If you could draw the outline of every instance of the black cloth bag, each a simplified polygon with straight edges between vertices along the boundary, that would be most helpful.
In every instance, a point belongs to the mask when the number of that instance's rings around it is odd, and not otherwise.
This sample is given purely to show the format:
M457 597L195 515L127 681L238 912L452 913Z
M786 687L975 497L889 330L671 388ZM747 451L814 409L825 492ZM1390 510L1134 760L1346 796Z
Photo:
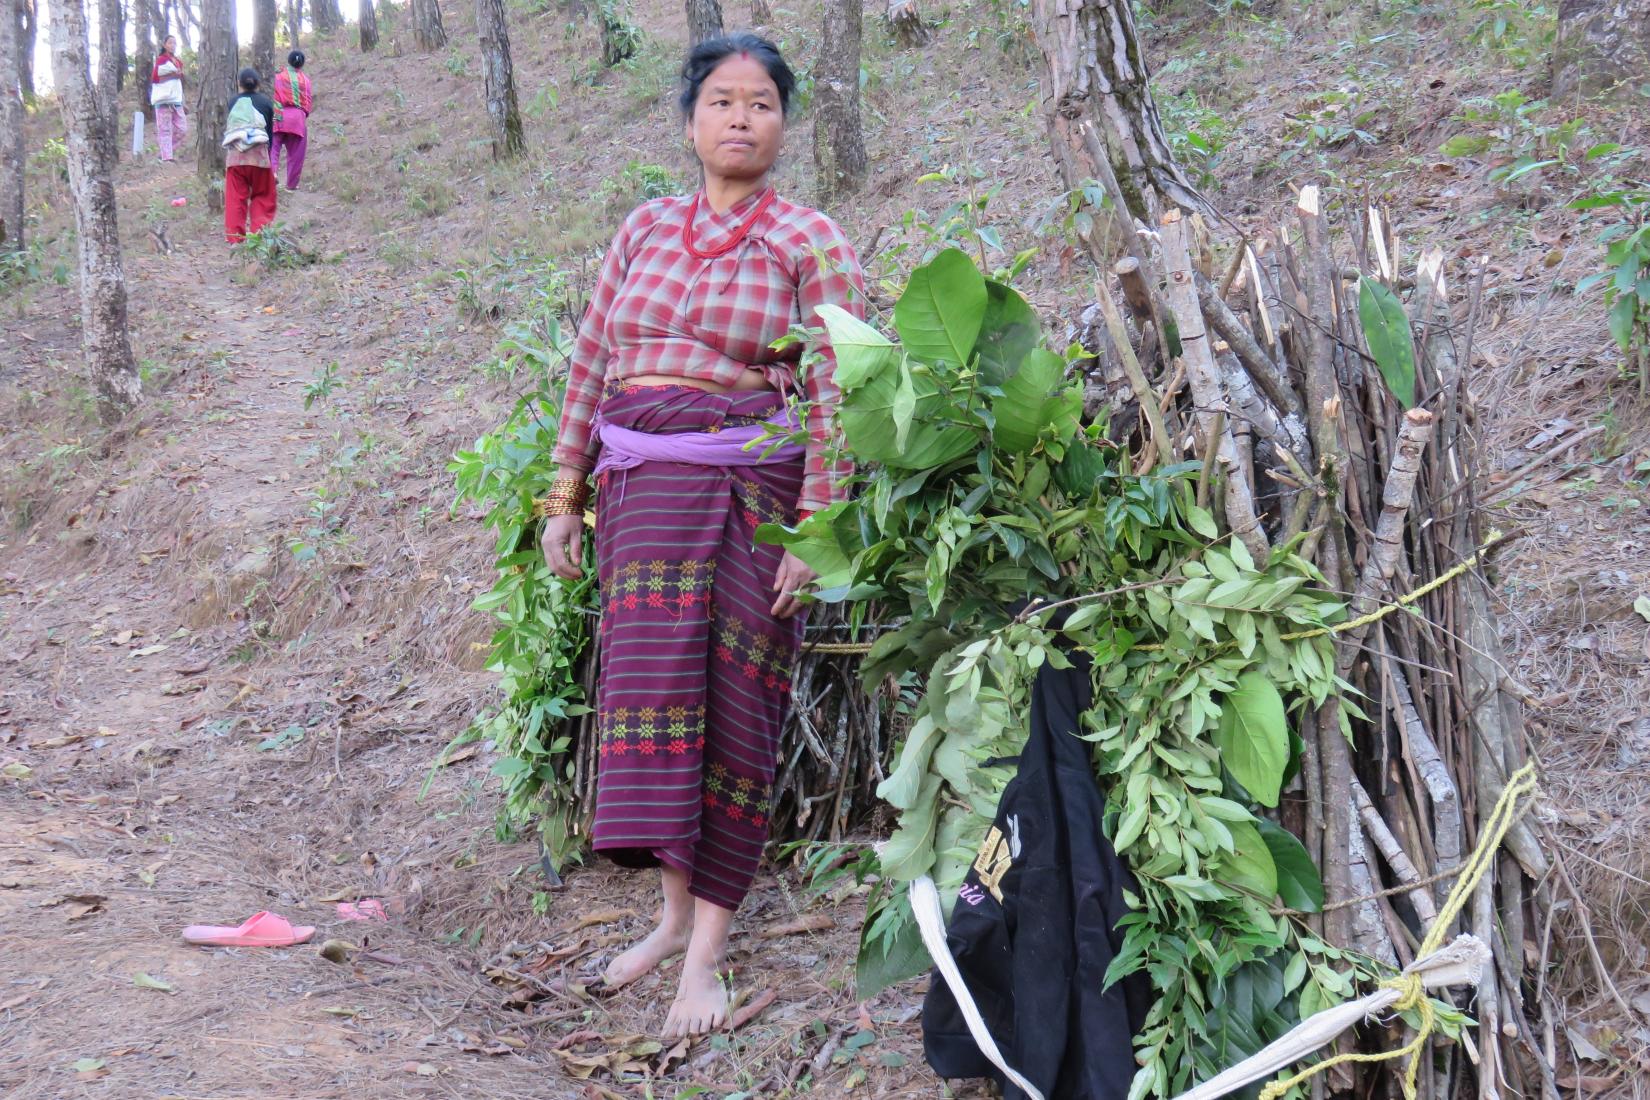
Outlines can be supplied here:
M1053 1100L1125 1100L1136 1069L1131 1039L1144 1025L1150 994L1146 976L1138 971L1107 989L1103 978L1123 939L1116 921L1128 912L1123 893L1134 881L1102 830L1104 799L1094 776L1089 744L1075 735L1092 698L1089 656L1070 652L1071 668L1042 667L1035 682L1029 736L979 856L968 872L947 929L948 944L968 988L1007 1063ZM936 1073L947 1078L992 1077L1004 1086L1006 1100L1025 1100L1026 1092L1006 1080L974 1042L954 995L936 969L922 1011L925 1057Z

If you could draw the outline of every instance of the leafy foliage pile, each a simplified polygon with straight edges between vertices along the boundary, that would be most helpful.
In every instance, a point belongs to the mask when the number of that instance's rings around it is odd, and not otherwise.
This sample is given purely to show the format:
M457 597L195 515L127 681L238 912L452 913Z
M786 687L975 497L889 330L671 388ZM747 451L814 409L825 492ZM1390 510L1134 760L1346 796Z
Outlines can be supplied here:
M1347 996L1364 963L1337 970L1344 957L1291 920L1324 904L1321 877L1300 841L1266 816L1299 763L1302 742L1291 726L1339 690L1328 628L1345 614L1316 568L1285 544L1257 563L1237 540L1220 538L1194 463L1135 474L1097 426L1080 426L1081 391L1066 376L1083 349L1045 348L1033 310L1011 287L985 278L965 254L949 249L914 273L893 314L898 344L838 309L821 310L838 358L839 418L850 452L868 467L858 496L816 514L793 531L769 526L758 535L784 543L820 572L820 601L874 604L893 629L878 640L863 666L868 686L893 676L924 687L898 762L878 792L902 814L880 857L880 879L863 935L859 971L861 996L927 966L904 895L904 885L932 874L949 904L974 856L1026 733L1026 688L1043 663L1065 667L1064 649L1078 646L1094 655L1095 703L1084 723L1107 804L1109 839L1139 879L1112 979L1143 967L1157 995L1145 1030L1136 1040L1141 1067L1132 1095L1171 1095L1262 1047L1298 1020Z
M492 614L499 624L491 640L488 668L499 674L504 701L497 709L481 716L447 747L443 760L464 744L487 740L500 757L492 768L504 795L499 824L501 835L536 827L548 853L558 866L579 852L587 809L578 799L575 731L578 720L591 711L584 691L585 655L594 636L589 624L596 611L594 570L575 582L556 577L547 567L538 546L539 523L533 503L548 490L555 471L551 458L561 405L554 390L555 367L566 357L567 345L553 301L547 297L535 315L510 327L499 346L495 372L514 377L524 371L535 385L520 397L499 429L481 436L471 449L458 451L449 465L458 492L454 507L473 501L489 507L483 523L495 532L496 584L473 605Z

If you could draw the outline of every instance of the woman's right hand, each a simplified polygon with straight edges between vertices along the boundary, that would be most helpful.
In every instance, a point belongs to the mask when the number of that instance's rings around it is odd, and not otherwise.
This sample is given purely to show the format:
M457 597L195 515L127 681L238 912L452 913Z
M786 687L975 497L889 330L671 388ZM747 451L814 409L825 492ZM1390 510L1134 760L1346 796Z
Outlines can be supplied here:
M569 580L576 580L582 576L581 564L583 545L583 515L550 516L546 521L541 536L541 548L547 565L556 575Z

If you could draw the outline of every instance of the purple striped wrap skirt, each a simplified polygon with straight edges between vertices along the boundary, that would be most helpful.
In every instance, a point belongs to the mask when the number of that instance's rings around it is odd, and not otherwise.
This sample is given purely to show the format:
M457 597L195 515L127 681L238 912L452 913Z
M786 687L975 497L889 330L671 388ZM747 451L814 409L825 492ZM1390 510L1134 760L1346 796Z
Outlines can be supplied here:
M789 448L761 464L728 466L654 460L608 468L598 476L596 551L601 605L597 702L600 745L593 848L625 866L670 866L687 874L692 896L735 910L751 885L766 842L782 725L789 705L791 671L802 636L803 614L782 621L770 614L783 548L756 544L752 534L762 522L793 524L804 471L799 449ZM711 433L759 424L785 409L783 396L772 391L709 393L683 386L641 387L612 383L600 404L601 421L648 434Z

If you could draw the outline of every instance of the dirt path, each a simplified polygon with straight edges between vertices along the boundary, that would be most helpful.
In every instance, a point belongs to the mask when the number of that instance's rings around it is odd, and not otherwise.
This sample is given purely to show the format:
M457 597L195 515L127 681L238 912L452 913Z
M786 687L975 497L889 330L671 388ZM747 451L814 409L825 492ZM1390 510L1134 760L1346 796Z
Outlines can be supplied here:
M95 541L107 545L110 531L153 529L151 509L167 509L176 520L155 545L78 546L82 569L63 570L65 555L34 551L9 564L0 588L0 757L12 778L0 779L0 955L8 961L0 989L0 1093L15 1098L85 1096L294 1097L576 1095L573 1085L547 1091L542 1068L519 1059L462 1054L457 1047L498 1045L493 1029L498 992L398 921L367 926L340 921L325 894L386 893L395 875L349 820L398 784L375 769L337 766L335 745L308 752L260 750L237 729L232 708L259 685L235 673L234 631L205 623L213 586L178 584L186 562L235 562L253 587L267 567L258 559L301 510L293 458L317 433L301 393L315 363L340 354L338 334L300 316L273 321L222 245L196 238L167 260L134 258L147 293L167 295L182 329L207 350L207 370L184 382L191 434L168 439L107 493L110 516ZM291 950L203 949L183 946L178 930L195 921L233 923L264 908L319 927L314 945ZM341 965L323 960L314 946L332 935L377 951ZM331 200L304 195L311 214Z
M651 882L601 865L577 870L553 893L538 872L532 844L498 843L486 753L441 773L428 800L419 793L436 753L466 722L490 680L475 658L488 624L467 606L489 583L486 533L471 516L446 517L446 457L473 429L431 411L438 385L420 368L430 357L426 274L387 275L359 224L324 190L283 198L283 218L329 262L283 273L243 267L204 215L174 220L169 257L127 246L140 358L172 377L98 462L100 483L61 494L0 563L0 955L0 1096L17 1097L341 1098L482 1096L535 1098L824 1095L941 1096L944 1088L921 1066L916 994L906 988L857 1005L851 979L863 894L850 889L816 902L764 874L737 921L732 953L736 1000L768 1005L737 1033L667 1051L653 1038L673 987L671 974L650 975L618 997L595 1000L585 988L611 954L649 924ZM178 935L190 922L234 923L264 908L319 929L311 945L285 950L187 948ZM306 566L291 551L343 478L354 510L324 560ZM182 187L150 165L123 171L123 208L155 209ZM339 919L338 900L390 899L394 918L366 924ZM56 329L32 328L63 360L75 353L65 310ZM336 362L338 390L305 409L306 391ZM332 937L351 945L346 963L326 962L317 948ZM337 472L347 454L370 454L352 474ZM527 980L488 973L504 957Z

